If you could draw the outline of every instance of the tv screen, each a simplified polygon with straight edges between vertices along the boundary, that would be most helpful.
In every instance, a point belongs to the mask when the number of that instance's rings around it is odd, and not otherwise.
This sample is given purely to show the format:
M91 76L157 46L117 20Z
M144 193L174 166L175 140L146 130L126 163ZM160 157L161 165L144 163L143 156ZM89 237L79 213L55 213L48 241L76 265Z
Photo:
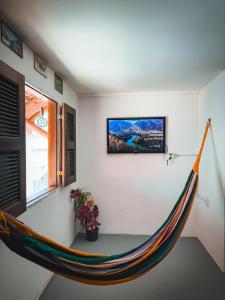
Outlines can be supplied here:
M166 121L165 117L146 117L142 118L107 118L107 152L110 153L165 153L165 147Z

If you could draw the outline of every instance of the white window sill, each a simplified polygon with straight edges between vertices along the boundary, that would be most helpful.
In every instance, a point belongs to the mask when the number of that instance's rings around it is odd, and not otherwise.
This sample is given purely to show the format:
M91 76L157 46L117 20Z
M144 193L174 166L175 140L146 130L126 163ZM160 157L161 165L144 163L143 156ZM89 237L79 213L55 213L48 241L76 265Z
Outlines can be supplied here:
M42 195L32 200L27 203L27 208L30 208L37 204L37 203L41 201L52 194L54 194L56 192L56 188L54 189L53 189Z

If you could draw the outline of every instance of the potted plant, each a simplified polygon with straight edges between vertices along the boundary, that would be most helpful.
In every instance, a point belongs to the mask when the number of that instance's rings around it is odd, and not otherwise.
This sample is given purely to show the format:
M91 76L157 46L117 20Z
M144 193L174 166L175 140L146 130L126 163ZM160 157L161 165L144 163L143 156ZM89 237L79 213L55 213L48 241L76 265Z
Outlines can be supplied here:
M91 193L86 191L83 189L75 189L77 190L72 189L70 192L70 196L73 201L74 205L75 220L76 219L78 219L83 228L86 230L86 237L88 241L96 241L98 238L98 234L99 226L100 224L98 220L99 212L98 206L94 203L94 199Z

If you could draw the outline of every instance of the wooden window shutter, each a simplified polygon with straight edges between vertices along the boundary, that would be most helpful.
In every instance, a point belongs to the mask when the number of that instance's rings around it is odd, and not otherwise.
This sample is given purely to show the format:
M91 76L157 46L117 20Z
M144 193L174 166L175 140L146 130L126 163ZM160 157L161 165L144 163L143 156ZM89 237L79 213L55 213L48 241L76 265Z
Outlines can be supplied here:
M62 177L62 186L66 186L76 181L76 110L64 103L62 106L62 169L61 167L62 173L61 172Z
M15 216L18 216L26 210L26 178L25 174L26 170L25 165L25 87L24 76L19 73L1 61L0 62L0 209Z

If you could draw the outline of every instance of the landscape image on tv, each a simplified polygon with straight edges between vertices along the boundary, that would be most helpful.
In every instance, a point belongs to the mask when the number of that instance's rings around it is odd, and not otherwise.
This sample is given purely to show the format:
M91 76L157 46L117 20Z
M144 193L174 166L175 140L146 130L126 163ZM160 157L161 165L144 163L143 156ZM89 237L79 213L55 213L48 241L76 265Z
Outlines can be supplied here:
M107 119L107 152L110 153L165 153L165 117L150 117L148 118L117 118Z

